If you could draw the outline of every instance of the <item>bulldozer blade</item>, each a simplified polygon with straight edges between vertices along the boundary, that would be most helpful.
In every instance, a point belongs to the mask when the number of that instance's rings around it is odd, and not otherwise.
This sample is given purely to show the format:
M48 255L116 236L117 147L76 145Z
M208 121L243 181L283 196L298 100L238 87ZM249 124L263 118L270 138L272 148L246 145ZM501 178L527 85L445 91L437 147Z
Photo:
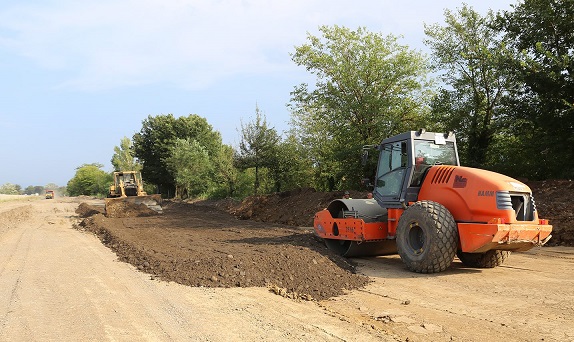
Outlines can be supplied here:
M159 213L163 212L161 205L162 199L160 194L153 194L155 195L136 196L132 196L112 198L105 198L105 204L106 208L112 203L123 202L128 203L132 203L137 205L140 204L144 204L149 208Z

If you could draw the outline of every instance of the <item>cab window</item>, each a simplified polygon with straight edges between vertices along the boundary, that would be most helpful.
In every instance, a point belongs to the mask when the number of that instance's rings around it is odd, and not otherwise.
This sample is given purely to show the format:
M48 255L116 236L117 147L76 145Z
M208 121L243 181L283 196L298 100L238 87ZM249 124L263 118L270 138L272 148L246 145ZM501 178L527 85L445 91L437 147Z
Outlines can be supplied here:
M381 150L377 172L377 177L375 187L375 191L384 196L391 196L396 197L400 195L408 159L406 154L407 149L406 142L398 142L395 143L384 145Z
M417 140L414 145L415 153L414 170L412 180L410 186L417 187L421 186L422 179L425 172L431 165L457 165L456 151L453 142L447 142L443 144L437 144L431 141L421 140Z

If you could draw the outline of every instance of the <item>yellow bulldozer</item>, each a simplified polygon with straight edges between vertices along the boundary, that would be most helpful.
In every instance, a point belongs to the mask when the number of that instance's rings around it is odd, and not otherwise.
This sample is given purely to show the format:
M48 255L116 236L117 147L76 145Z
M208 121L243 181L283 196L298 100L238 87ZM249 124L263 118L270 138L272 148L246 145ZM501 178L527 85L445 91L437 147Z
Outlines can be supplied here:
M106 209L115 203L126 202L137 204L143 204L159 213L162 213L161 202L161 195L157 194L149 195L144 191L141 173L137 171L121 171L113 173L113 184L110 185L108 195L105 201Z

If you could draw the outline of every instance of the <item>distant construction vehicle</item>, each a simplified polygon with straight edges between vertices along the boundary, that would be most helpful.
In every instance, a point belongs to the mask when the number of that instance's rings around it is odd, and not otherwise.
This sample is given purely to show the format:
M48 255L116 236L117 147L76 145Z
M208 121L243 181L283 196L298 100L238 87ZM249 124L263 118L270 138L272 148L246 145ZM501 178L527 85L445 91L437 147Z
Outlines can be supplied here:
M121 171L113 173L113 184L110 185L109 191L105 203L106 208L113 203L122 202L127 202L137 204L144 204L150 208L158 212L162 212L161 205L161 195L157 194L149 195L144 191L141 173L137 171Z
M454 133L433 133L421 130L408 132L383 140L381 144L364 147L366 161L370 147L379 150L378 165L373 187L374 199L336 199L328 207L315 215L314 228L317 235L322 238L330 249L343 256L372 256L398 253L409 270L421 273L441 272L449 268L456 254L463 264L470 267L489 268L502 264L511 251L525 251L544 244L550 239L552 227L547 220L539 218L530 187L512 178L490 171L460 166Z
M54 199L55 195L53 190L46 190L45 194L45 198L48 199Z

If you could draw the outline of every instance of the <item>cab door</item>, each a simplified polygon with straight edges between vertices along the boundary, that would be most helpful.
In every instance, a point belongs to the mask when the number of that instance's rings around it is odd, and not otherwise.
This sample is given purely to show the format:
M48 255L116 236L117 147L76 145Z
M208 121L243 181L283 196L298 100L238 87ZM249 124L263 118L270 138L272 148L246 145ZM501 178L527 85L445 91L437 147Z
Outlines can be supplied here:
M402 192L404 187L405 178L407 175L408 157L406 141L400 141L386 144L381 146L374 188L375 197L380 204L384 207L401 207Z

